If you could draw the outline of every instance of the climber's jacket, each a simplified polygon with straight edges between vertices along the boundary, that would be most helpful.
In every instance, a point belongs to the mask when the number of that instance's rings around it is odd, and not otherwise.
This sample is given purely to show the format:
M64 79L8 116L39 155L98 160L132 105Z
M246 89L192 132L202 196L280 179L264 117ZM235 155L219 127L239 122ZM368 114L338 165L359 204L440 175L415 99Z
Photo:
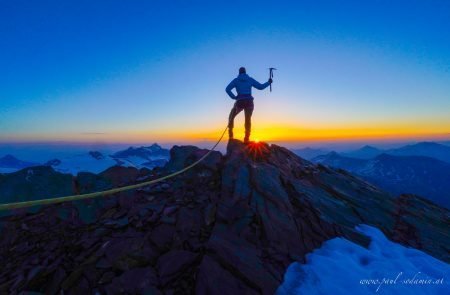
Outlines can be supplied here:
M253 100L251 92L252 87L255 87L256 89L263 90L271 84L268 82L262 84L258 82L254 79L249 76L245 73L243 73L238 75L238 77L232 80L226 88L227 93L232 99L241 100L245 99L249 99ZM237 96L232 91L233 88L236 88Z

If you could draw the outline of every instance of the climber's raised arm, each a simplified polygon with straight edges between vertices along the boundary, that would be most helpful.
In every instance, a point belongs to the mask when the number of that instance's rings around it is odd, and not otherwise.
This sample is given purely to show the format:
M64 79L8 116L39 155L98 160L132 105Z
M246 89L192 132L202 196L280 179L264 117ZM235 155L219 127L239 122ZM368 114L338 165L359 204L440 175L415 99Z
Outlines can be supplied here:
M268 79L270 80L262 84L255 80L256 79L251 78L252 86L259 90L262 90L266 88L272 83L272 79Z

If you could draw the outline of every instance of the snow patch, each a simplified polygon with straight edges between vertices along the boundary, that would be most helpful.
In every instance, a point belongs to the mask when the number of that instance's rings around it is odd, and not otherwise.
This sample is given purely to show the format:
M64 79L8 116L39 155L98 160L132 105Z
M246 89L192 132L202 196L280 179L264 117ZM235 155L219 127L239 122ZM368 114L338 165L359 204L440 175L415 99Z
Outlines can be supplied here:
M370 237L371 241L368 249L343 238L335 238L327 241L318 249L307 255L307 264L302 264L295 262L290 265L285 274L283 283L278 289L276 294L280 295L309 294L410 294L449 294L450 265L414 248L408 248L399 244L389 241L379 229L363 224L356 227L358 231Z

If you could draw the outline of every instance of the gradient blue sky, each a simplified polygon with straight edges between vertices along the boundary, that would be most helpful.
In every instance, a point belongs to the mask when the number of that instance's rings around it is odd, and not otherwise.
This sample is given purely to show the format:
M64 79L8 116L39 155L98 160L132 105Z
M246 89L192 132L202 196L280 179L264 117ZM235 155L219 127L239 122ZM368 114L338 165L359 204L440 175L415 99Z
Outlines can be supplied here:
M239 66L246 66L250 75L263 82L268 78L267 66L280 68L275 74L274 91L255 92L254 134L266 140L323 140L335 138L445 138L450 132L450 1L104 1L0 1L0 67L2 74L0 81L0 141L161 141L213 139L224 128L232 102L223 89L236 74ZM237 124L243 125L240 116Z

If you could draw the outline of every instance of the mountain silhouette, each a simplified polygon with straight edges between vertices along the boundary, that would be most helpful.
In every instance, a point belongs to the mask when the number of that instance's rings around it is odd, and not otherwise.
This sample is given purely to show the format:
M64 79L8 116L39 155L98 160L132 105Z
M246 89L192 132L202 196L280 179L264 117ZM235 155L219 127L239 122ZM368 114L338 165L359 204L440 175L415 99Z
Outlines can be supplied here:
M102 294L116 294L118 289L125 293L140 294L273 294L282 283L285 270L292 262L305 262L306 255L334 237L342 237L364 247L368 245L369 239L354 228L361 223L376 227L390 240L420 250L448 263L450 239L448 229L448 211L423 198L411 195L403 195L397 198L350 174L304 160L283 147L262 143L246 145L235 139L228 143L226 155L213 151L203 162L181 175L151 186L105 198L46 206L32 210L23 209L10 212L0 219L1 234L0 255L3 264L0 270L0 293L9 293L30 291L48 294L88 294L95 290ZM174 146L170 152L170 161L164 168L144 169L113 167L100 174L81 173L70 179L63 178L59 194L67 190L82 193L139 182L158 177L187 166L209 152L193 146ZM33 167L10 175L18 183L27 181L41 186ZM46 166L44 171L50 178L63 175ZM0 194L9 188L0 177ZM45 186L38 191L44 195Z
M357 150L356 150L344 153L342 154L345 156L361 159L368 159L373 158L383 153L383 150L378 149L378 148L367 145Z
M372 159L365 160L342 156L334 152L325 155L316 157L312 161L335 168L344 169L361 177L379 187L393 194L398 195L404 193L416 194L426 198L446 208L450 208L450 164L433 158L421 156L396 156L388 154L382 154Z
M20 160L13 156L8 154L0 158L0 172L5 171L9 172L9 170L17 170L32 166L34 166L38 165L37 163L29 162Z
M450 163L450 146L445 145L433 142L420 142L420 143L409 145L399 148L386 151L389 155L404 156L422 156L434 158L445 162Z

